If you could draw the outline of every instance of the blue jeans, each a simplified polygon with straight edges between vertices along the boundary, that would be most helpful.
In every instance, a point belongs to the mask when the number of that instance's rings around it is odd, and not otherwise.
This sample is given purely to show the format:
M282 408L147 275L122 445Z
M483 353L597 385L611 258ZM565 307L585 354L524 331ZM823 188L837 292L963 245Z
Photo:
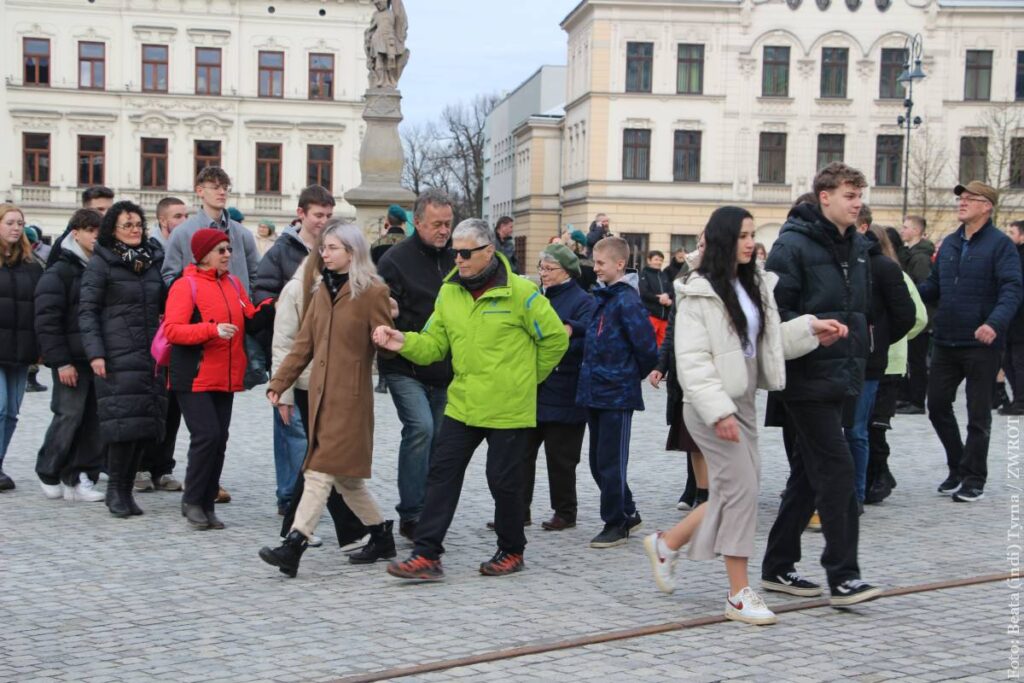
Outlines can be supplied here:
M293 410L289 426L284 424L277 409L273 407L273 433L277 505L286 507L290 501L294 487L307 451L307 441L300 413L297 408Z
M428 385L408 376L390 373L384 376L400 420L403 426L398 456L398 476L399 504L395 507L402 521L417 520L423 509L429 464L440 433L447 401L447 388Z
M869 459L869 436L868 427L874 405L879 384L879 380L865 380L864 384L856 405L853 426L844 430L854 463L854 480L857 499L861 502L865 500L867 468Z
M17 424L20 407L26 390L28 366L16 365L6 366L0 366L0 427L3 431L0 435L0 467L1 467Z

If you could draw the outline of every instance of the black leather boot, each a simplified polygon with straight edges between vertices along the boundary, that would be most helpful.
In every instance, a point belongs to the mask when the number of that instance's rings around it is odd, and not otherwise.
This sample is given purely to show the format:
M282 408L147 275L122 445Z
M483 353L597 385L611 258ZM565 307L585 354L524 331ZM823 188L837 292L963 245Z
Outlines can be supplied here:
M108 470L109 479L106 494L105 502L111 514L119 518L126 518L131 516L131 509L124 496L124 485L125 469L123 461L124 457L117 454L110 454ZM129 480L128 487L133 486L133 480Z
M296 577L301 557L307 546L308 540L299 530L292 530L278 548L263 547L259 552L259 556L267 563L279 568L280 572L292 578Z
M123 474L123 489L126 502L133 516L143 515L144 511L138 506L133 496L135 476L141 462L142 457L141 453L137 452L127 461L126 470Z
M182 502L181 510L189 525L193 528L199 530L204 530L210 528L210 522L203 508L199 505Z
M396 557L396 551L393 533L393 520L388 520L380 524L368 527L370 532L370 540L362 549L349 555L349 561L353 564L366 564L373 563L379 559L390 559Z

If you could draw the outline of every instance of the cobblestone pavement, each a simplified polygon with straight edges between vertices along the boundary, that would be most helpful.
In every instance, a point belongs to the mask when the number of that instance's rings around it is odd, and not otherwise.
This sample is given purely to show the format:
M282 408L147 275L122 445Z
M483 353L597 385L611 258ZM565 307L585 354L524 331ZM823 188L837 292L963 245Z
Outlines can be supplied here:
M271 441L271 410L258 391L238 396L223 483L235 500L218 510L227 531L188 531L178 511L180 495L160 492L137 495L146 515L126 520L113 519L102 505L45 500L32 473L35 456L49 418L49 394L29 394L4 468L19 484L0 498L0 680L175 681L317 681L619 630L720 615L727 587L721 563L679 561L680 589L670 597L655 590L638 536L623 547L597 552L586 545L599 526L597 493L585 465L579 469L580 527L562 533L528 529L527 571L506 579L481 578L476 565L494 552L494 538L484 527L492 512L480 452L471 466L461 503L447 541L445 583L407 586L386 575L382 565L355 567L330 543L306 553L297 579L289 580L257 559L258 547L278 542ZM764 681L1006 679L1017 651L1008 632L1020 592L1001 582L892 597L846 611L818 608L781 614L778 626L759 628L726 623L452 669L405 680L760 680ZM973 505L954 504L934 492L946 469L939 445L925 416L900 416L891 437L898 488L884 505L869 507L861 522L861 564L864 578L891 588L1009 572L1019 520L1011 506L1020 483L1016 458L1019 418L994 417L986 498ZM664 452L664 393L646 389L649 410L635 419L630 478L647 531L671 525L681 515L674 508L686 473L680 454ZM385 509L396 504L395 457L400 429L390 397L377 395L376 460L371 488ZM761 551L788 471L778 429L762 434L763 477L757 547ZM820 534L806 533L802 571L822 581ZM548 514L546 477L541 463L532 517L538 521ZM186 440L182 431L176 474L183 478ZM788 604L788 598L767 594L769 605ZM326 518L319 531L326 538L331 534Z

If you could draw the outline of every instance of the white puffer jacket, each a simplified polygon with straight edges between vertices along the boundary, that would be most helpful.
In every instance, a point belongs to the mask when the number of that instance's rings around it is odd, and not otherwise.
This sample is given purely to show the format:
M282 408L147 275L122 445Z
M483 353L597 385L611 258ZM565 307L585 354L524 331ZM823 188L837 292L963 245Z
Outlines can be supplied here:
M677 311L674 343L679 381L683 389L684 401L691 404L706 424L712 426L720 420L736 413L737 409L733 399L741 397L748 388L746 362L740 338L732 328L723 302L706 278L695 273L675 283ZM760 290L765 311L764 332L756 351L758 370L757 387L771 391L785 388L785 360L803 356L817 348L820 343L809 327L814 316L804 315L782 324L772 292L778 280L774 273L760 272Z
M303 319L303 278L309 258L307 256L301 263L282 291L275 305L275 314L272 347L272 378L285 358L291 351ZM284 405L294 405L294 389L308 390L310 375L310 367L306 367L293 386L282 393L279 402ZM314 278L313 291L323 276L318 274Z

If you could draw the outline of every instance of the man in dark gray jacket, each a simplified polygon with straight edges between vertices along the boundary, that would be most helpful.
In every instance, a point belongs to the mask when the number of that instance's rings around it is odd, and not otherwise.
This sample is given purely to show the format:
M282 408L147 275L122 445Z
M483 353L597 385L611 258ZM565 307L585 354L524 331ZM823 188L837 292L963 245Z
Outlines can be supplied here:
M165 251L161 274L168 287L181 275L187 265L192 264L191 240L196 231L205 228L215 228L227 234L232 252L229 267L230 272L241 281L246 291L251 293L259 261L254 236L240 224L230 219L225 209L231 186L230 176L222 169L213 165L200 170L195 183L195 190L201 201L200 209L172 232Z

